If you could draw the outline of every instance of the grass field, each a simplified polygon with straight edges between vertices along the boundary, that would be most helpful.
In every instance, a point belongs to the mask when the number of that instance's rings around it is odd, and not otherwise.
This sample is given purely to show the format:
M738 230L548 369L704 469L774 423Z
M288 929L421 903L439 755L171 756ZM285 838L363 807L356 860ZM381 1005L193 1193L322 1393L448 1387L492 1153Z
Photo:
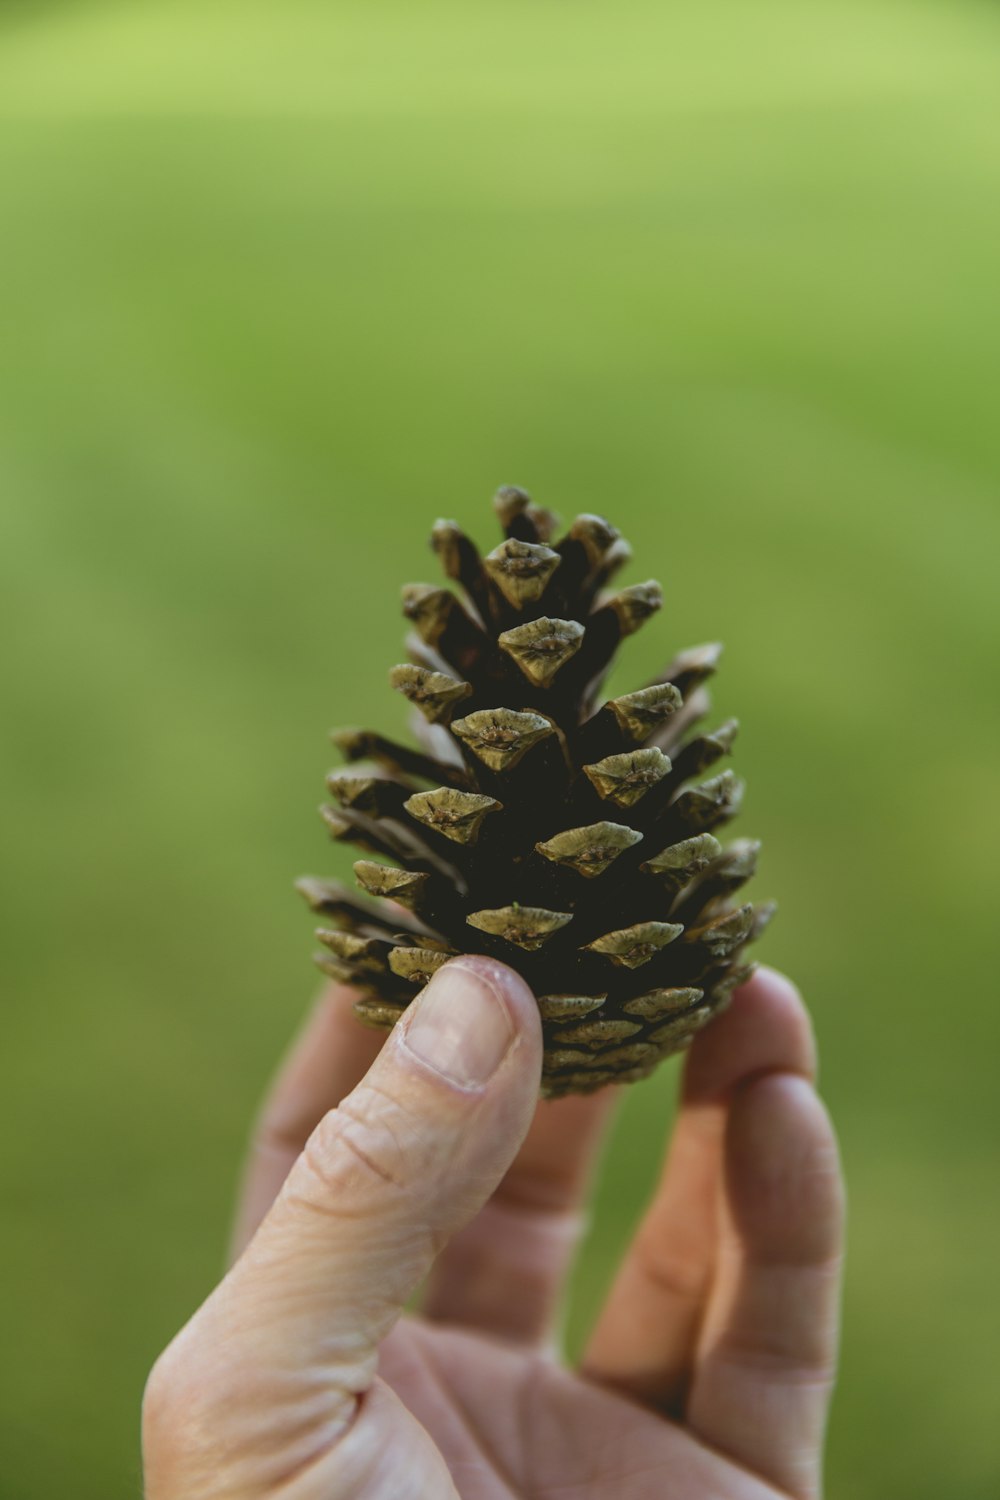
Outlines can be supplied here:
M0 541L4 1041L0 1058L3 1333L0 1493L8 1500L137 1495L136 1411L145 1369L218 1274L234 1167L255 1100L311 989L309 923L290 888L296 873L337 869L316 818L331 722L402 723L384 673L400 657L397 585L431 569L424 538L435 515L454 515L493 546L488 499L497 483L520 482L561 511L606 510L636 546L634 578L662 577L668 608L627 654L627 682L638 683L677 647L720 636L729 646L715 701L744 722L737 759L751 786L741 829L766 840L760 889L783 907L762 955L795 974L812 1003L850 1176L852 1215L844 1374L832 1432L830 1495L855 1500L994 1500L1000 1488L995 1407L1000 1342L995 871L1000 805L997 772L1000 315L1000 11L972 0L707 0L707 4L359 3L147 3L7 6L0 21ZM632 1092L611 1148L569 1316L577 1345L651 1179L677 1079L672 1069Z

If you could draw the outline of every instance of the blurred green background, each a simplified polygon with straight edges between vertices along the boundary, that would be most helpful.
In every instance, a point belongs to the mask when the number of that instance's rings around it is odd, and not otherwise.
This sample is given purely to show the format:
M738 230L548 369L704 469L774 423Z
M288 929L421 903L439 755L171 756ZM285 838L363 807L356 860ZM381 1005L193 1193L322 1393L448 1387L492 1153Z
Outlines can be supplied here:
M715 701L745 724L736 761L751 785L741 829L767 844L760 889L783 905L763 955L796 974L813 1007L849 1172L853 1207L843 1377L833 1423L830 1491L853 1500L996 1500L996 1358L1000 1340L995 917L1000 381L1000 11L972 0L766 0L368 3L147 0L142 4L5 5L0 20L0 481L2 661L3 1171L0 1495L16 1500L137 1494L136 1406L149 1362L216 1278L243 1133L265 1079L311 991L309 920L289 886L296 873L336 869L316 816L333 722L403 723L384 676L399 654L398 584L434 576L424 539L435 515L453 515L494 546L489 496L499 482L522 483L555 509L606 511L637 548L631 578L662 577L669 607L630 649L622 681L635 686L677 647L720 636L729 646ZM677 1076L672 1068L632 1093L610 1152L569 1320L577 1344L654 1173Z

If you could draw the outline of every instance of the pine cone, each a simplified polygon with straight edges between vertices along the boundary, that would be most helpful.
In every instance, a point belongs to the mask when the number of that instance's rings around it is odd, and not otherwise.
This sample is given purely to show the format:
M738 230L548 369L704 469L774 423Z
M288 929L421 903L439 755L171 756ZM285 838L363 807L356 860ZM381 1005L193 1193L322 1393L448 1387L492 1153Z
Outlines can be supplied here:
M539 998L545 1045L542 1093L551 1097L644 1077L719 1013L752 970L743 953L772 915L773 905L739 904L737 893L753 873L760 844L742 839L723 848L715 836L738 810L744 787L729 769L699 781L732 747L737 721L693 735L710 706L704 683L715 670L720 648L712 644L683 652L648 687L602 703L599 693L619 644L660 608L663 595L654 581L606 591L631 550L609 523L596 515L578 516L564 538L550 546L556 519L518 489L504 488L494 502L507 539L485 558L452 521L438 521L431 541L446 574L465 594L425 584L403 588L403 612L413 624L408 663L392 668L389 681L412 703L419 750L370 731L342 730L332 736L352 769L330 773L328 787L337 804L321 809L330 834L371 854L353 866L363 898L335 882L306 877L298 887L321 919L319 967L359 991L353 1008L362 1022L388 1031L435 970L457 952L488 953L519 971Z

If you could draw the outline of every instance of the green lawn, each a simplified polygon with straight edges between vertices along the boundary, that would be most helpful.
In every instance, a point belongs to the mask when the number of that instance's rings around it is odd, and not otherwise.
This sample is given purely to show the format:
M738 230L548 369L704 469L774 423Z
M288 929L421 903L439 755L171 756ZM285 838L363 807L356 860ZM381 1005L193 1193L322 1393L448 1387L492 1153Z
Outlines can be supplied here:
M1000 1335L995 887L1000 399L1000 12L973 0L772 0L374 3L146 0L146 4L7 6L0 22L0 542L4 1031L0 1083L3 1196L0 1493L15 1500L137 1495L136 1410L147 1365L217 1275L240 1141L264 1080L311 990L309 923L290 887L296 873L336 869L316 816L331 722L402 723L384 673L400 657L397 585L433 570L424 538L435 515L454 515L493 546L488 499L498 482L521 482L559 511L606 510L636 546L634 578L662 577L668 608L627 653L627 683L636 685L678 646L721 636L729 645L716 703L744 721L737 759L751 786L741 830L766 839L761 889L783 907L763 954L796 974L813 1005L853 1194L844 1376L832 1433L831 1496L859 1500L994 1500L1000 1488L995 1406ZM653 1174L675 1082L674 1069L632 1093L611 1150L569 1321L578 1343Z

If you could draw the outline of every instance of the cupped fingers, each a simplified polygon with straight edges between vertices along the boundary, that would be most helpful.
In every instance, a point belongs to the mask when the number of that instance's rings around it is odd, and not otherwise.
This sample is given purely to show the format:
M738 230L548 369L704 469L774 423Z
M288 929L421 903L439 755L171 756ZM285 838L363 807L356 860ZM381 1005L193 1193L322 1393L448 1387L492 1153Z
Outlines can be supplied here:
M711 1291L719 1251L720 1199L727 1114L736 1090L749 1078L779 1069L810 1077L815 1069L815 1050L809 1018L795 986L781 974L763 968L735 994L730 1009L696 1038L686 1061L680 1109L661 1179L617 1276L586 1353L584 1367L590 1375L670 1414L681 1415L692 1372L698 1336Z

